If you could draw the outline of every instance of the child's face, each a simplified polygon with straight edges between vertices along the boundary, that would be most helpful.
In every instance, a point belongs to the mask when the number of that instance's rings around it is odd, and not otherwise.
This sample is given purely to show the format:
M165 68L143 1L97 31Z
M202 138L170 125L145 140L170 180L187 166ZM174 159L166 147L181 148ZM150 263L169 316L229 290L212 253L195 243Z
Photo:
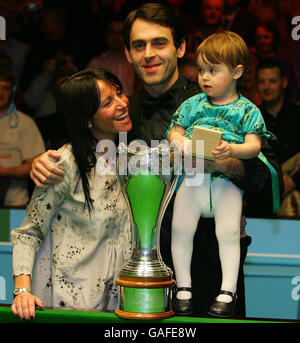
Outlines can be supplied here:
M236 82L238 78L242 75L243 69L242 65L232 68L228 66L224 63L214 64L203 60L202 56L198 56L197 60L197 64L199 69L198 74L198 82L201 89L205 93L210 97L212 102L216 104L226 104L232 101L236 98L237 94L236 89Z

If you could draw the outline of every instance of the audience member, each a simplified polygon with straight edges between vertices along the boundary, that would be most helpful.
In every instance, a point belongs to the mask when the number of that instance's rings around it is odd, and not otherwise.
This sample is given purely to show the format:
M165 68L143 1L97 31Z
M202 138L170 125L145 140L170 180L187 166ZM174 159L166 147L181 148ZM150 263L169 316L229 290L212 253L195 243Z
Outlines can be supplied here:
M13 75L12 68L12 60L10 56L6 53L4 51L0 51L0 71L3 72L11 72ZM23 94L19 88L17 86L14 93L14 102L16 106L20 111L25 112L26 112L27 108L26 109L26 104L24 103Z
M27 44L32 47L41 40L42 34L40 28L41 19L44 8L46 4L46 0L33 0L35 1L27 0L17 1L19 5L15 6L17 13L14 30L14 35Z
M15 81L13 76L10 72L0 71L0 180L6 179L9 184L5 193L2 197L4 206L11 207L23 207L27 205L29 198L27 187L27 180L33 159L44 151L44 144L38 128L32 119L25 114L17 110L14 101Z
M8 20L6 23L6 40L0 40L0 51L4 51L6 53L11 57L12 63L11 68L15 78L16 86L19 86L20 79L24 69L26 58L31 49L29 45L17 39L12 36L11 27L11 22Z
M278 45L277 50L277 54L288 59L292 59L292 55L295 45L295 43L292 38L291 33L291 20L294 15L299 15L299 8L297 13L293 15L293 11L299 6L299 0L280 0L276 1L272 0L265 0L263 1L258 1L259 4L253 13L255 16L257 22L272 22L276 29L278 36L278 41L282 43ZM249 10L249 4L248 7Z
M30 83L34 80L36 76L42 72L46 65L50 63L59 53L67 49L73 56L73 58L79 61L83 52L79 52L81 48L77 38L69 36L68 16L60 7L51 7L49 8L44 8L43 11L41 25L41 29L43 36L36 44L32 46L32 49L27 56L22 79L21 86L24 91L29 87ZM80 62L75 63L80 65Z
M88 64L88 68L104 68L112 73L118 77L123 85L124 93L128 95L132 94L136 89L136 81L135 74L134 70L132 66L127 60L124 52L123 29L123 18L119 15L115 15L109 19L108 23L106 28L105 35L107 46L107 50L99 55L94 57Z
M200 43L206 38L210 35L214 33L222 30L222 18L224 10L224 0L204 0L198 8L200 19L201 17L199 28L194 32L187 34L186 41L187 46L186 57L194 57L195 52Z
M60 54L45 65L44 71L35 78L25 93L24 96L26 103L32 109L32 114L41 133L47 148L52 149L60 147L62 142L64 142L67 138L67 132L64 117L57 113L56 108L56 96L57 90L63 80L67 77L78 71L78 67L75 63L72 55L66 51L65 53Z
M54 90L55 91L57 83L59 83L61 79L78 71L78 67L71 53L67 51L60 51L51 59L44 64L42 72L35 77L28 88L24 93L24 100L31 110L33 118L44 117L56 111Z
M282 165L288 160L290 160L289 165L292 163L293 157L300 152L299 130L300 124L300 107L289 100L285 93L287 88L287 79L285 75L283 66L276 59L265 59L257 67L256 71L257 79L257 87L263 102L261 106L259 107L261 111L268 129L275 134L277 140L269 142L276 153ZM286 196L296 189L300 189L300 163L298 166L299 170L295 171L295 167L291 170L286 170L287 166L283 169L284 175L284 181L285 187L284 198L281 210L278 214L280 215L287 214L286 209ZM293 175L288 174L293 170ZM297 161L300 159L296 157Z
M199 21L197 10L195 12L195 4L197 9L199 8L198 3L201 1L197 2L182 0L164 0L162 1L157 1L163 3L169 7L175 14L179 20L180 24L184 29L186 33L193 32L198 29ZM140 1L136 1L136 5L132 10L136 9L140 5Z
M247 6L247 11L253 15L256 16L257 12L258 12L260 7L263 3L264 0L249 0Z
M249 47L251 45L254 43L255 32L254 27L255 23L255 19L256 19L254 15L248 11L246 7L242 5L242 0L225 0L225 4L224 11L223 20L222 24L225 30L229 30L239 34L245 41Z
M256 24L255 33L255 46L250 48L251 53L260 61L265 58L272 58L276 59L283 65L284 69L288 82L287 88L289 93L289 96L294 97L294 79L292 65L290 60L278 54L278 47L280 43L279 38L278 31L276 27L272 22L267 22L263 21Z

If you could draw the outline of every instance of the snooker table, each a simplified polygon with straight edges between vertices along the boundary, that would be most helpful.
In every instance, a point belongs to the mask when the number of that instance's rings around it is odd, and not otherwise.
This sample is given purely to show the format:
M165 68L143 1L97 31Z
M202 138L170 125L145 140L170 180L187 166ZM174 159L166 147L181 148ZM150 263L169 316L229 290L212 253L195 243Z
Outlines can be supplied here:
M258 319L254 318L244 319L239 319L235 318L227 319L209 317L209 318L179 316L175 316L165 319L149 320L124 319L119 317L113 312L104 312L96 310L81 310L66 308L45 308L43 309L36 309L36 318L29 322L36 323L108 323L112 324L133 323L137 323L150 324L154 323L159 324L215 324L219 323L238 324L250 324L255 323L272 324L288 322L298 322L300 325L300 321L295 321L267 319ZM0 304L0 323L20 323L21 321L19 317L14 316L11 310L10 305L6 304Z

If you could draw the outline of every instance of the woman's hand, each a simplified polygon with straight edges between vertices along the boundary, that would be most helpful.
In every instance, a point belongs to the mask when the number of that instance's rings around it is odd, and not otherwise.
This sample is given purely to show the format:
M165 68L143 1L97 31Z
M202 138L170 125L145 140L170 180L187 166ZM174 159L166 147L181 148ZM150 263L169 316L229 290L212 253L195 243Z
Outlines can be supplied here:
M49 158L59 159L60 155L57 151L53 150L48 150L48 151L37 157L33 161L30 173L31 178L34 182L36 186L43 188L47 188L52 185L63 181L64 172L60 169L56 167L54 163Z
M224 159L232 156L232 149L231 144L228 143L228 142L221 140L219 144L212 152L213 156L217 159Z
M42 301L37 297L33 295L29 292L24 292L16 296L11 306L11 309L14 315L18 316L22 319L30 320L31 319L35 318L35 306L44 307L44 305Z

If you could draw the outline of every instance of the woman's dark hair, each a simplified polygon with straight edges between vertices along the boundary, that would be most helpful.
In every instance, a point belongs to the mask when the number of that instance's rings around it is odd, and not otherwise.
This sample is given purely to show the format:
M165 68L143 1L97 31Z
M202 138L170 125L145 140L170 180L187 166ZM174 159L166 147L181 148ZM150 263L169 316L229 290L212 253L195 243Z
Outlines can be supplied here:
M90 189L89 180L91 171L96 163L95 149L97 142L89 127L89 123L92 119L94 115L98 110L101 102L101 97L100 90L97 84L98 80L104 81L114 85L122 90L122 86L117 77L104 69L87 69L74 74L65 80L63 82L59 88L57 94L57 111L59 115L64 115L69 139L72 146L72 150L77 164L82 182L82 185L85 197L85 202L89 211L93 208L93 200L90 195Z
M123 33L125 44L128 50L130 49L130 34L132 26L135 20L140 19L144 20L148 22L158 24L170 28L172 33L173 38L175 47L178 48L184 39L185 35L181 26L180 21L171 8L170 8L163 4L159 3L145 3L138 8L130 12L127 16L124 22L124 28Z

